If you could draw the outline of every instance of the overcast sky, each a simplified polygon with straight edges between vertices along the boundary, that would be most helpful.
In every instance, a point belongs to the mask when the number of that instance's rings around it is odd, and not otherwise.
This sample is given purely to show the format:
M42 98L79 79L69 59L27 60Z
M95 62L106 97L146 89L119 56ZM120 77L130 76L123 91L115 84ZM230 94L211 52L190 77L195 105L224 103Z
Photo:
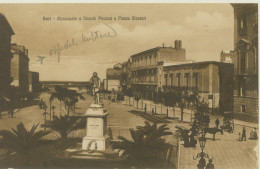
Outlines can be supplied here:
M175 39L182 40L183 46L186 50L186 58L198 61L207 61L211 60L218 61L222 50L226 51L233 50L233 7L229 4L0 4L0 11L5 15L16 34L12 38L12 43L16 43L24 46L29 49L30 66L30 70L40 72L40 80L59 80L82 81L89 80L93 72L96 70L101 78L105 78L106 68L111 67L117 63L126 61L132 55L141 51L160 46L164 43L168 46L174 46ZM90 17L95 16L98 20L98 16L107 17L116 17L117 20L107 21L103 20L89 21L82 20L72 21L57 21L58 16L63 17L81 17L85 16ZM108 33L112 36L116 35L116 37L110 37L82 42L82 35L86 37L90 37L91 33L96 31L100 34ZM77 45L71 47L60 52L60 60L58 63L58 54L53 51L58 45L62 46L67 43L67 39L71 44L72 38ZM127 17L138 16L147 18L142 21L130 20L119 20L117 16ZM57 19L50 21L44 21L42 17L51 17ZM37 56L46 56L41 65Z

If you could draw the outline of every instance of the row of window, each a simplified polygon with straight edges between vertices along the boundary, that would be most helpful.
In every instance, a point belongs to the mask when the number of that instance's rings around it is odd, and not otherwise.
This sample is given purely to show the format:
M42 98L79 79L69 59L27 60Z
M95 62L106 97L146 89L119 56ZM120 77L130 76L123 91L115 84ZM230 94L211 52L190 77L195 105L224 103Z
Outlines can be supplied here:
M198 73L194 73L193 72L192 77L190 73L186 73L182 75L181 73L172 74L174 73L170 74L164 74L164 85L167 86L176 86L180 87L181 86L190 87L194 87L198 88L199 82L199 75Z
M133 64L133 68L139 67L142 66L149 66L156 65L157 61L157 57L154 55L150 55L152 56L147 56L134 60L133 61L132 66Z
M132 81L135 82L155 82L157 78L156 77L156 71L154 70L146 70L148 71L140 72L133 72L132 75Z

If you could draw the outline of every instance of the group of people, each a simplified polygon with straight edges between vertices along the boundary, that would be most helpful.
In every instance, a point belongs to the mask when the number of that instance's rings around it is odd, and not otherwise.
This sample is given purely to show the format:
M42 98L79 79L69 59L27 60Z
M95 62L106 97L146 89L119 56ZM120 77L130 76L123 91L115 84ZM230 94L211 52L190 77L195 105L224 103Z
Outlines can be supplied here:
M202 157L199 161L198 165L197 166L198 169L214 169L214 166L212 158L211 160L210 158L208 162L206 165L206 161L205 158Z
M195 138L195 133L193 132L186 132L184 135L184 147L196 147L197 141Z
M183 137L184 141L184 147L196 147L197 141L195 138L195 136L196 136L198 132L197 128L197 124L196 121L194 121L191 129L189 130L191 131L187 131L185 132Z
M258 138L258 136L256 128L254 128L250 133L250 139L257 140Z
M254 126L254 128L250 133L250 138L249 139L253 140L257 140L258 138L257 130ZM244 126L242 130L242 136L240 132L239 134L239 141L246 141L246 130Z

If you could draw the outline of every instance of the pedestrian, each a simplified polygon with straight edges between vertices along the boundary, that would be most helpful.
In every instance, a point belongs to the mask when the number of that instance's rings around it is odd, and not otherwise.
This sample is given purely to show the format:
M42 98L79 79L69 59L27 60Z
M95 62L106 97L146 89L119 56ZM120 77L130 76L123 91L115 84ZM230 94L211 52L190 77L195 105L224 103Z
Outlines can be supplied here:
M145 103L144 111L145 109L145 114L147 110L147 105Z
M217 118L215 122L216 126L217 130L218 129L219 123L219 119Z
M201 157L197 166L198 169L204 169L206 165L206 160L202 157Z
M206 164L206 169L214 169L214 164L211 162L214 160L210 159L209 160L209 161L207 165Z
M197 141L195 138L195 136L194 132L191 132L190 139L190 146L192 147L196 147Z
M256 128L254 126L253 133L253 137L256 141L258 138L258 136Z
M41 98L39 104L40 109L44 108L43 107L43 100Z
M245 127L243 127L242 134L242 139L241 139L243 142L243 138L246 142L246 131Z
M154 115L154 108L152 108L152 115Z
M250 133L250 139L254 139L254 132L253 129Z
M189 147L190 145L190 136L189 136L187 131L185 131L184 138L184 147Z

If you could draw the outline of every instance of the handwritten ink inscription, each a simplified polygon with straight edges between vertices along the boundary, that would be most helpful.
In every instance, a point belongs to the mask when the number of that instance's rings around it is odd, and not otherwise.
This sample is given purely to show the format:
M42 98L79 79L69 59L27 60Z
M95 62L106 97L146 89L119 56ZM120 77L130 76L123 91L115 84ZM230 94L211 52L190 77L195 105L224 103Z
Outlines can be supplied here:
M68 40L64 43L62 44L58 43L51 49L50 50L49 55L51 56L56 55L58 58L58 64L60 61L61 52L72 47L77 46L85 42L91 42L89 41L95 42L93 41L100 40L106 38L113 38L117 37L117 33L115 29L111 26L107 24L103 23L102 23L107 29L108 27L107 31L98 31L100 30L91 31L90 34L87 35L83 34L81 36L81 40L77 41L74 39Z

